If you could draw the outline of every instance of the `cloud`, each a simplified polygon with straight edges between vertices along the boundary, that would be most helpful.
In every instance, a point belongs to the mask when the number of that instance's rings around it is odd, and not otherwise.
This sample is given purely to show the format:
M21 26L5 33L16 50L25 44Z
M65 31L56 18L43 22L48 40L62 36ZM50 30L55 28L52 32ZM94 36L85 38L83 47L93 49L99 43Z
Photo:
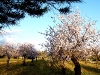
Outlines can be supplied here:
M45 42L44 41L42 38L42 40L40 39L41 40L34 39L36 40L28 39L30 40L21 41L21 43L27 43L25 42L33 44L37 50L39 50L43 51L45 49L40 45Z
M4 44L9 42L12 43L27 43L25 42L34 44L36 49L39 50L44 50L41 46L40 44L44 43L45 39L44 41L44 38L41 37L41 38L36 35L34 38L34 35L29 32L29 34L27 31L19 29L14 29L16 30L4 30L8 33L3 34L0 38L3 38L1 39L0 40L0 44Z
M19 29L16 29L12 30L7 30L1 31L1 35L3 36L0 36L1 37L10 36L11 35L15 35L19 34L23 32L24 31Z
M19 38L21 36L23 31L18 29L14 29L16 30L5 30L5 33L2 33L1 37L0 35L1 40L0 38L0 44L4 44L8 42L15 43L18 37Z
M5 30L6 33L7 31L6 36L7 34L10 35L14 35L19 34L24 30L17 29L13 29L15 30Z
M2 39L0 39L0 45L4 44L8 41L4 38Z

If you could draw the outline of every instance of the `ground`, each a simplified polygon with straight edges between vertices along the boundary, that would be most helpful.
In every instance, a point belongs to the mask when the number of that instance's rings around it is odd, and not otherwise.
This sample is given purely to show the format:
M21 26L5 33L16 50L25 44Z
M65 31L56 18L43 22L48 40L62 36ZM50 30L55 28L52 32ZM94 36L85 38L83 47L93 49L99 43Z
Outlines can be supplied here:
M10 66L8 70L5 69L6 67L5 68L6 64L6 58L0 58L0 75L61 75L61 68L56 64L53 66L51 66L49 62L42 59L38 59L37 62L35 59L33 63L32 64L31 60L27 59L27 61L26 66L22 66L22 61L21 57L20 59L14 59L12 58L10 62ZM100 75L100 62L97 70L96 65L97 64L87 63L86 65L84 61L80 61L81 66L82 70L82 75ZM66 71L66 75L74 75L74 64L70 61L66 61L65 63Z

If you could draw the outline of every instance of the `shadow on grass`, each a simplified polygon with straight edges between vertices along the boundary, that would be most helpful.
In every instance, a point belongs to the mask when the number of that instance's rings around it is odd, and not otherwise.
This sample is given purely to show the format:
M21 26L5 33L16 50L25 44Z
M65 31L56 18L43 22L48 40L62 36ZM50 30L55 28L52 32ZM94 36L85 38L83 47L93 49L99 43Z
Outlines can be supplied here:
M97 75L97 74L100 75L100 69L98 69L94 67L89 66L85 64L81 64L80 62L81 68L82 70L82 68L91 73L91 72L96 73L95 75ZM71 62L70 62L67 63L71 65L74 66ZM87 75L86 73L85 75ZM89 75L91 75L90 73Z
M63 75L61 72L61 68L58 66L52 66L49 64L50 63L44 60L39 60L36 62L35 60L33 63L29 62L25 63L28 64L26 66L22 66L22 63L14 63L10 64L9 70L4 70L5 66L4 65L0 65L1 70L0 71L1 72L0 75L1 75L2 72L2 75ZM66 75L74 75L74 72L67 68L66 69Z
M81 64L82 68L87 69L85 70L91 71L96 73L100 73L100 69L95 68L90 66L88 66Z
M57 75L55 74L59 75L56 73L60 70L57 68L56 68L49 66L48 62L43 60L38 60L36 63L36 61L32 63L28 62L27 65L28 66L24 66L26 67L17 75Z

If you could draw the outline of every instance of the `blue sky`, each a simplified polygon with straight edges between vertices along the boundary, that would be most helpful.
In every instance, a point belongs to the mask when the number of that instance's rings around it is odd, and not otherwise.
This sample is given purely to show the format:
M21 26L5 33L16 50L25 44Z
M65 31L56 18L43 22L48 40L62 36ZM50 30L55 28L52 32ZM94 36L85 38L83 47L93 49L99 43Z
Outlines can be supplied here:
M17 25L19 26L14 26L9 28L11 29L5 28L7 29L3 29L7 32L9 32L4 34L3 33L3 37L0 37L1 38L0 42L3 43L7 42L22 43L27 42L35 44L36 48L39 49L40 49L40 46L37 44L42 43L45 41L44 35L39 34L38 32L45 32L45 31L48 27L49 24L51 26L56 25L52 22L54 21L50 18L56 16L53 12L53 11L50 12L46 13L46 14L39 18L35 18L35 17L33 18L27 15L24 19L20 20L19 24ZM98 26L96 26L99 30L100 28L100 24L99 26L100 22L100 17L99 13L100 15L100 9L99 11L100 7L100 0L84 0L84 2L82 3L78 3L72 4L72 9L76 9L78 7L79 10L83 12L81 13L83 17L86 17L87 16L93 20L97 20L98 22L95 24ZM58 14L58 12L56 11L54 12Z

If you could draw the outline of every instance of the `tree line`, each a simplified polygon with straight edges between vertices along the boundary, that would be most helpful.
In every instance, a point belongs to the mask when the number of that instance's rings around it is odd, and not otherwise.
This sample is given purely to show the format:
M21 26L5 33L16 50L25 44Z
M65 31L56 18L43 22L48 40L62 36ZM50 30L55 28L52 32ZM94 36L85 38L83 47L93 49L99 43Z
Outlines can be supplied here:
M38 53L38 52L35 48L33 44L28 43L18 44L7 43L5 44L0 46L0 56L6 56L7 58L7 59L6 63L7 61L6 65L6 69L10 68L9 67L9 63L11 58L17 58L22 57L23 59L23 63L22 63L25 67L26 63L26 58L31 59L33 63L33 61L36 57L37 59Z

